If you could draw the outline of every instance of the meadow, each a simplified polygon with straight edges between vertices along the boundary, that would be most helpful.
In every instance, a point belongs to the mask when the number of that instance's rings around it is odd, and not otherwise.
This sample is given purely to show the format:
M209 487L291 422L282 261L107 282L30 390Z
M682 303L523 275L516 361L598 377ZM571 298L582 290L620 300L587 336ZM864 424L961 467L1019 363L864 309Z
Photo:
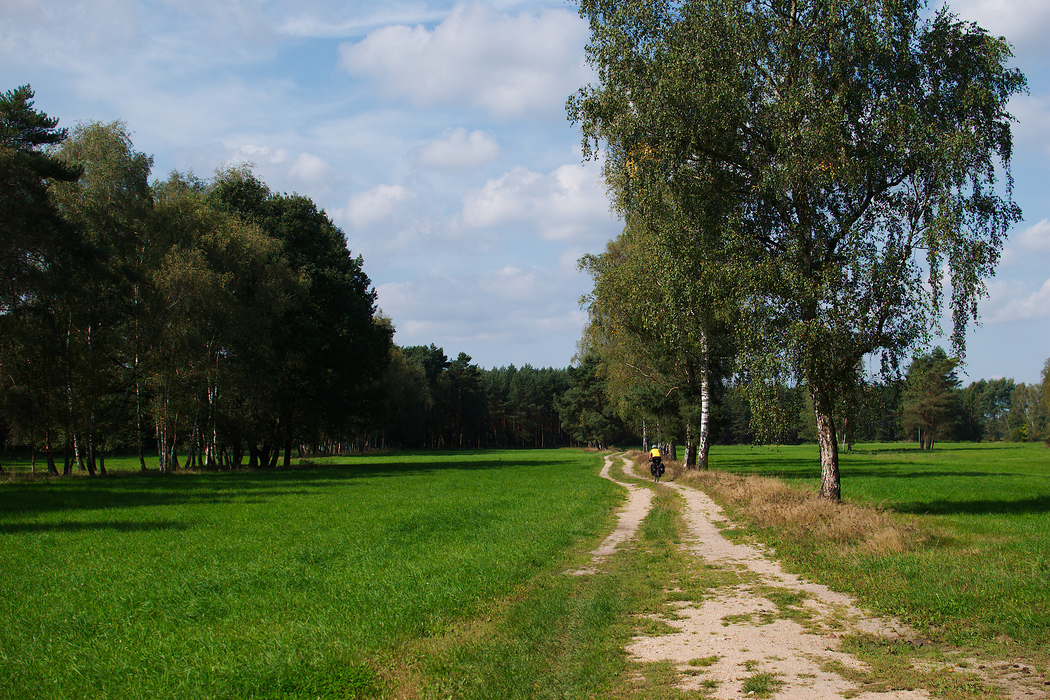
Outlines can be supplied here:
M600 455L571 450L397 453L307 462L291 470L219 473L140 474L134 461L110 460L108 478L13 478L0 484L0 697L21 698L500 698L675 698L673 669L637 669L623 652L644 614L658 610L672 595L697 600L729 573L705 566L679 551L680 502L668 489L640 480L657 495L636 541L623 546L598 576L566 576L613 527L613 514L624 494L598 475ZM907 667L900 656L953 648L982 657L1024 661L1046 669L1050 635L1050 449L1033 444L945 444L923 452L909 445L860 445L842 457L844 505L819 512L817 520L845 519L847 511L864 509L905 536L879 546L852 536L819 536L789 520L770 525L752 517L745 502L760 489L749 485L745 498L714 494L741 523L729 535L763 539L792 570L856 595L866 608L910 622L929 643L922 649L884 647L869 639L846 639L847 646L888 675ZM712 475L776 483L770 493L814 495L820 479L816 446L718 447L711 451ZM974 697L969 685L933 697ZM24 474L27 464L4 461Z
M106 479L73 478L0 483L0 698L145 697L313 698L367 696L381 691L392 651L412 639L438 636L449 623L469 618L546 572L559 571L612 527L613 508L623 497L611 483L596 477L601 458L580 451L550 450L391 455L342 459L286 471L176 474L122 472L115 460Z
M910 444L863 444L840 456L843 502L878 508L889 513L906 538L898 547L881 548L803 536L789 524L753 528L753 534L772 544L793 567L836 588L857 594L867 607L880 614L897 615L933 639L990 652L1047 660L1046 649L1050 648L1050 448L1031 443L943 443L925 452ZM815 445L785 447L717 447L712 450L711 469L737 474L774 477L809 493L819 489L819 457Z

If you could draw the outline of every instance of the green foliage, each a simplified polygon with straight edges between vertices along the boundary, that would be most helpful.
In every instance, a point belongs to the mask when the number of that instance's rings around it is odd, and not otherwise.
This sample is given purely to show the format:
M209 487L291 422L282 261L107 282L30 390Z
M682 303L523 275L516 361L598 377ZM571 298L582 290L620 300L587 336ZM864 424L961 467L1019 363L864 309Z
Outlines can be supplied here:
M52 155L52 149L67 137L67 130L57 128L58 120L34 109L32 88L26 85L0 94L0 376L0 414L11 417L2 421L18 441L34 441L49 449L57 440L63 402L61 355L64 326L60 306L65 301L76 296L73 268L80 256L92 256L92 250L60 215L49 195L48 183L73 183L80 175L79 169Z
M1011 399L1015 386L1013 379L1002 378L990 380L982 379L972 383L960 391L960 401L962 405L963 413L960 437L965 440L978 441L985 439L993 441L1000 441L1008 438L1009 430L1007 422L1011 406Z
M913 436L923 449L931 449L935 440L951 439L954 435L960 412L957 391L960 383L955 372L959 360L948 357L941 347L937 347L929 354L914 358L908 370L902 400L901 414L904 427Z
M343 233L307 197L272 193L248 171L231 169L219 173L209 190L215 200L246 223L255 226L281 245L281 255L302 283L285 313L271 329L273 355L269 372L274 375L272 406L263 414L248 439L252 463L275 464L278 451L284 447L286 464L292 438L318 443L323 437L345 433L353 415L369 411L359 400L360 391L380 373L389 359L393 328L375 322L376 293L362 267L362 258L350 256Z
M34 93L28 84L0 94L0 234L0 307L6 315L15 309L20 299L33 294L44 281L40 276L75 250L76 243L60 218L47 193L48 182L73 182L81 172L50 154L49 148L61 143L68 135L67 130L57 128L58 120L36 110L33 101Z
M285 317L302 291L303 280L297 276L281 253L281 243L220 208L207 191L207 184L175 174L153 187L156 204L154 226L160 250L149 278L154 296L145 371L151 413L156 425L161 470L176 467L175 455L182 440L191 435L195 461L210 467L239 465L244 450L266 430L266 418L274 414L282 374L278 368L276 343Z
M923 21L923 4L913 0L813 0L765 3L737 0L654 3L637 0L584 0L580 11L590 22L589 60L598 72L598 84L584 88L568 102L570 116L583 126L585 156L604 150L607 178L622 209L645 212L669 196L678 212L714 211L712 226L692 227L690 241L742 287L737 339L750 381L776 384L792 378L806 386L813 400L828 498L839 498L835 412L842 397L856 387L856 368L866 355L877 353L894 366L940 319L943 270L950 276L954 347L961 353L966 325L997 261L1008 227L1021 217L1010 196L1011 118L1005 104L1026 85L1021 72L1007 67L1009 45L941 10Z
M369 419L358 424L355 430L356 444L363 446L438 447L546 447L569 444L572 439L561 426L555 402L569 386L571 369L513 367L483 369L472 363L470 355L460 353L455 360L449 360L442 348L431 346L394 347L388 371L364 393L363 398L370 404Z
M32 91L26 86L0 95L0 278L0 369L0 422L17 443L45 451L50 473L57 473L54 452L66 452L65 474L72 460L90 473L105 472L105 453L121 446L137 448L144 469L143 443L154 433L161 470L177 467L178 450L188 447L192 464L210 467L239 465L246 451L252 465L274 466L282 449L288 463L292 444L315 444L349 436L369 407L359 396L390 359L393 327L376 315L375 294L359 257L350 256L343 233L306 197L273 194L246 169L221 171L210 183L178 172L150 186L151 157L135 151L123 122L78 124L71 134L56 128L58 121L32 109Z
M66 384L66 411L52 419L74 434L83 451L83 460L90 474L105 467L101 460L105 450L123 442L131 432L124 408L137 380L137 359L145 350L136 337L147 315L143 285L151 257L149 228L153 205L148 179L153 159L134 150L125 125L119 122L108 123L80 123L54 152L59 159L83 173L76 182L51 182L50 194L66 224L76 230L91 250L91 254L77 256L69 273L73 279L71 293L52 298L51 308L64 332L60 353Z
M607 380L602 376L601 361L595 354L586 354L580 361L578 367L570 368L571 385L557 400L555 406L561 418L563 428L578 442L603 449L624 432L622 424L616 417L613 405L608 397Z
M600 358L609 381L607 393L621 415L643 433L652 425L655 434L671 443L684 438L688 446L690 467L698 450L700 464L705 468L709 442L713 385L729 373L732 351L727 325L733 314L735 300L732 281L717 277L722 268L703 257L711 252L686 240L693 234L713 226L708 218L689 218L687 213L674 210L663 197L651 208L621 203L628 223L621 235L607 245L604 254L584 256L579 263L594 279L594 291L586 299L590 321L581 347ZM616 173L607 167L607 178L615 181Z
M1048 445L1050 445L1050 358L1048 358L1043 367L1041 379L1042 379L1041 388L1041 406L1045 416L1047 417L1046 428L1046 440Z

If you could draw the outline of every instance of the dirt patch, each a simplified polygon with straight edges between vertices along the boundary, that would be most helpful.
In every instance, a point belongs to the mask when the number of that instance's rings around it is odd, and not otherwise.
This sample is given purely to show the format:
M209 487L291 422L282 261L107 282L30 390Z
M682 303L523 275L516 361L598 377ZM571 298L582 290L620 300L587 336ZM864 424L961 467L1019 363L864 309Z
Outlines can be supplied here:
M711 698L774 697L779 699L842 698L911 700L932 697L921 688L867 690L851 680L868 671L862 661L841 650L841 637L860 633L899 643L922 643L915 633L897 620L877 618L860 609L851 598L783 570L779 563L758 547L733 543L720 533L727 521L720 507L701 491L675 482L662 482L663 487L677 490L684 500L683 516L688 530L681 545L710 565L742 571L741 583L720 586L701 601L678 602L659 620L674 631L656 636L638 636L625 650L639 662L671 662L679 673L681 690L696 690ZM576 573L593 573L621 542L633 536L649 509L652 494L649 489L617 481L609 475L613 457L607 457L601 475L627 488L630 494L618 528L593 554L591 566ZM1007 698L1050 698L1036 683L1003 684L1003 674L983 673L982 680L998 686ZM628 472L633 467L626 457L620 456ZM968 671L985 668L973 662Z

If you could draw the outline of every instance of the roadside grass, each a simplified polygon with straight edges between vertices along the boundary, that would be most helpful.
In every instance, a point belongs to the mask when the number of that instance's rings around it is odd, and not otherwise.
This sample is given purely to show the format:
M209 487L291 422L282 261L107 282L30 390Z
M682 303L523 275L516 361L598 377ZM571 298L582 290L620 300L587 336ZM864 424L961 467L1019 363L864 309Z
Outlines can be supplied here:
M987 655L1026 661L1046 669L1050 661L1050 487L1050 450L1038 444L942 444L926 452L912 446L871 444L840 455L844 505L829 504L816 499L820 471L817 447L717 447L712 449L709 472L684 474L683 479L695 479L738 519L749 523L749 533L774 546L779 557L793 570L854 595L873 613L900 618L929 640Z
M518 630L509 642L543 651L553 642L532 642L530 629L549 620L548 634L564 633L553 621L569 616L615 620L622 609L620 592L600 581L585 595L556 575L584 555L611 529L622 491L597 475L599 456L571 450L402 453L346 458L291 470L162 475L138 473L137 459L122 476L113 459L106 464L113 478L15 479L0 484L0 698L341 698L394 696L401 650L484 624L496 600ZM491 664L501 664L507 680L518 661L544 665L529 654L508 656L487 641ZM586 634L577 651L590 656L598 671L562 670L563 675L605 673L608 645L591 654ZM518 598L536 601L520 611Z

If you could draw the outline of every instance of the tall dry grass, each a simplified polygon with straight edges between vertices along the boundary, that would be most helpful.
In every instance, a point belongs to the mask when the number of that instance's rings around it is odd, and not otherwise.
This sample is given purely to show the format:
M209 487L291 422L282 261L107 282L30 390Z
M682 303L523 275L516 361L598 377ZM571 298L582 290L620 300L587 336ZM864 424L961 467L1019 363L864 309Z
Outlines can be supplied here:
M790 485L778 479L751 475L743 476L722 471L685 469L680 461L665 462L667 475L677 482L692 485L704 491L732 513L759 528L774 528L789 538L821 542L873 554L894 554L909 551L928 537L913 523L907 522L887 509L849 503L835 503L818 497L818 493ZM647 454L635 450L628 455L647 472Z

